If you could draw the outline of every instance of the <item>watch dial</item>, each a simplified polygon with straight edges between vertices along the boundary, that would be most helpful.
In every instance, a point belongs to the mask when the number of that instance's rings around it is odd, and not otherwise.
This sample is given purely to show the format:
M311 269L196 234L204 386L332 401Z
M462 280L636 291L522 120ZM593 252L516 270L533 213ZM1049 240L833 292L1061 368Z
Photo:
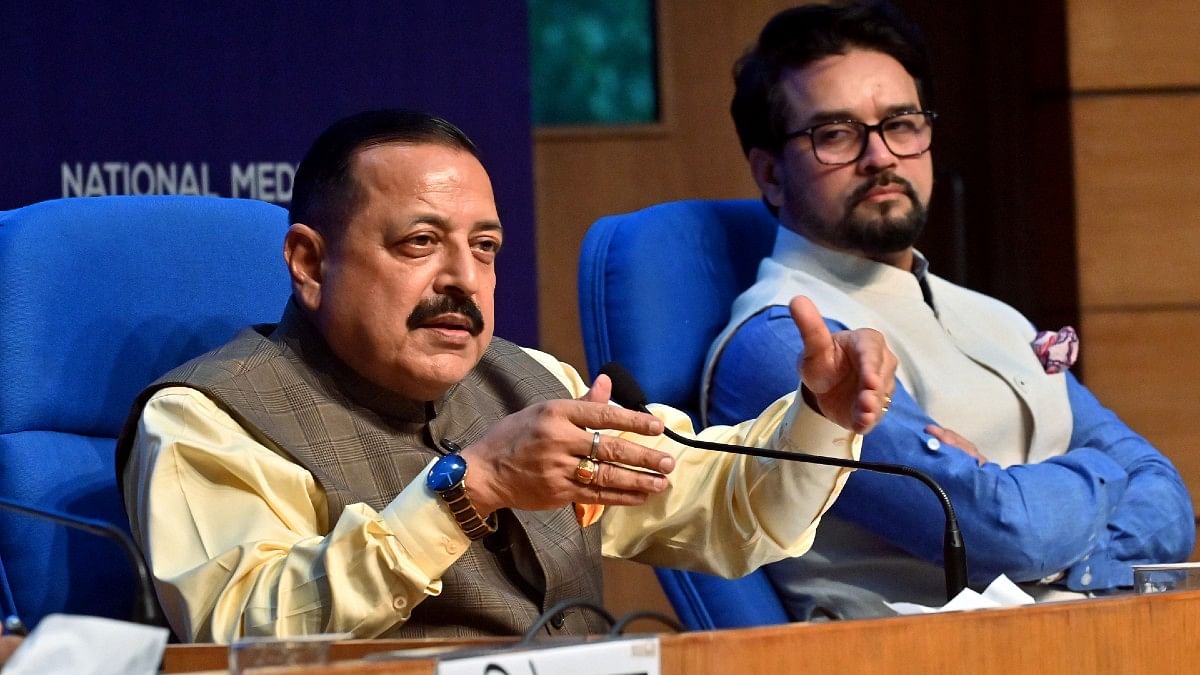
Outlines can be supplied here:
M431 468L427 478L427 486L435 492L442 492L451 488L463 480L466 470L466 462L458 454L450 454L442 457Z

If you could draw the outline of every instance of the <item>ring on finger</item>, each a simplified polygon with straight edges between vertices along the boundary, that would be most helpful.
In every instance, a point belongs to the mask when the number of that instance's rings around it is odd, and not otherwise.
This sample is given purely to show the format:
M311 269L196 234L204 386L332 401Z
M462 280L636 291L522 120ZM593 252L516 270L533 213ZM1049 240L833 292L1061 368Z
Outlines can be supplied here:
M598 468L598 462L590 457L580 459L575 470L575 480L581 484L586 485L590 485L595 478Z
M601 435L599 431L595 431L594 430L588 459L595 461L597 460L598 452L600 444Z
M893 401L893 398L891 394L884 394L884 401L881 409L881 413L885 413L888 412Z

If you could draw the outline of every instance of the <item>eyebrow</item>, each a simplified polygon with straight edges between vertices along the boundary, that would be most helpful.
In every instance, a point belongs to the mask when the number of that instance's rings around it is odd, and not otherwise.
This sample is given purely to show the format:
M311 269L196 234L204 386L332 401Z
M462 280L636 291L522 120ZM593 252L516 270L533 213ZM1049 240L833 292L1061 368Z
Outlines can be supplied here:
M800 127L805 129L818 125L832 122L855 121L861 121L855 113L847 109L837 109L839 110L822 111L814 114ZM884 110L883 117L904 113L919 112L921 107L913 103L905 103L890 106Z
M418 213L409 220L408 226L419 224L429 224L443 230L450 229L450 224L443 216L432 213ZM503 232L503 227L498 220L486 219L475 222L472 227L472 231Z
M498 220L484 220L476 223L473 229L476 231L498 232L503 233L503 227Z

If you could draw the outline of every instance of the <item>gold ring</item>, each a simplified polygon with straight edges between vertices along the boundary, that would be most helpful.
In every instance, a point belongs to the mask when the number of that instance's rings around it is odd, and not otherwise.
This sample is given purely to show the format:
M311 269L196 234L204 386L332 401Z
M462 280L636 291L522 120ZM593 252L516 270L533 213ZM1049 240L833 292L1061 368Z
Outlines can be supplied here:
M599 431L594 431L589 455L587 459L597 460L597 457L600 444L601 435Z
M584 485L590 485L594 480L598 467L598 462L590 458L582 458L577 465L575 472L575 477L576 481Z

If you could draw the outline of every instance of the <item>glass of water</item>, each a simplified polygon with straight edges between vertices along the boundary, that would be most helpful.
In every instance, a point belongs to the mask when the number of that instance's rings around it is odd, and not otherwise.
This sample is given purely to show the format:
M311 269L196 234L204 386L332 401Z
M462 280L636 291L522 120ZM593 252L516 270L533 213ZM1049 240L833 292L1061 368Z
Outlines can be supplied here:
M1142 594L1186 590L1200 590L1200 563L1192 562L1188 563L1133 565L1135 593Z
M329 663L330 645L336 641L349 639L353 637L348 633L326 633L284 638L268 637L252 637L239 639L230 645L229 658L229 668L231 673L238 675L249 669L272 666L322 665Z

